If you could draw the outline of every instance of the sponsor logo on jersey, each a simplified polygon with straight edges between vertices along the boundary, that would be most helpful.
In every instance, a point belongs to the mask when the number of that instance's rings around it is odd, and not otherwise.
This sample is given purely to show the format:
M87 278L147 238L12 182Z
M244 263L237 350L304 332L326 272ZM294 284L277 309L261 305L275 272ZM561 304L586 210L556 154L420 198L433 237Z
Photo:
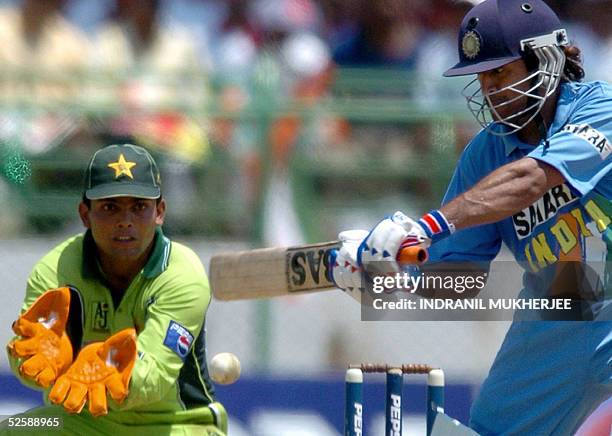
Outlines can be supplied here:
M566 183L553 187L534 203L513 216L512 220L516 234L519 240L530 236L537 226L548 221L556 215L558 211L567 205L577 201L579 197L572 191Z
M164 341L164 344L180 357L183 361L188 353L193 342L193 335L184 327L178 323L172 320L169 325Z
M580 138L585 140L597 150L602 159L606 159L612 151L612 144L607 139L605 135L587 124L567 124L562 129L562 131L568 132Z
M93 322L92 329L95 331L100 331L100 332L108 330L108 318L109 304L104 301L96 301L93 305Z
M186 356L189 350L191 344L191 340L186 336L182 335L178 337L177 346L178 351L181 356Z
M539 231L535 231L525 242L523 249L524 255L529 264L531 270L535 272L561 261L580 261L585 259L586 254L584 250L584 239L599 234L605 242L604 232L608 232L612 224L612 216L609 211L609 200L597 194L591 194L593 198L583 199L567 212L563 211L558 214L555 222Z

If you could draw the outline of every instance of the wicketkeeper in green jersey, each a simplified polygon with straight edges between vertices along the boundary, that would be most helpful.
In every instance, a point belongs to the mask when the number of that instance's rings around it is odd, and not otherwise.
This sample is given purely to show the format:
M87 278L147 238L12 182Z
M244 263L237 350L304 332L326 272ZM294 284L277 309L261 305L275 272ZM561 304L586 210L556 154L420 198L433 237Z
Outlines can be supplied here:
M79 206L79 215L86 229L85 233L70 238L53 249L36 264L28 280L22 313L12 327L16 335L7 346L11 368L25 385L44 391L45 406L27 411L19 417L60 418L52 420L20 420L30 424L33 432L39 433L59 424L64 435L105 434L224 435L227 430L227 415L221 404L215 401L205 356L205 316L211 297L206 273L197 255L187 247L171 241L162 233L166 204L161 195L159 170L151 155L142 147L127 144L106 146L94 154L86 170L83 199ZM6 420L0 426L0 433L24 432Z

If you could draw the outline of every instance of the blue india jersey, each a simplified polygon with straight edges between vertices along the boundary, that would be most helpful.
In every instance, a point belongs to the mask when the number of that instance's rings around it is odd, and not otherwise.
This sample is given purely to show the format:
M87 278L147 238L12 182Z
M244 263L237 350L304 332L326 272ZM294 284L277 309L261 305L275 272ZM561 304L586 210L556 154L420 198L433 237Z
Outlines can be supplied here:
M548 138L537 145L523 144L516 135L496 136L483 130L471 141L462 154L443 201L447 202L470 188L485 176L503 165L525 157L530 157L551 165L563 174L565 182L547 192L536 202L513 216L498 222L462 230L430 247L430 261L474 261L489 262L495 258L504 242L524 268L522 297L546 296L542 278L563 261L577 260L598 262L603 266L602 281L604 290L610 290L612 255L612 86L603 82L562 84L555 117L548 130ZM570 322L566 321L514 322L513 323L473 406L470 426L482 434L570 434L591 410L612 394L612 321Z

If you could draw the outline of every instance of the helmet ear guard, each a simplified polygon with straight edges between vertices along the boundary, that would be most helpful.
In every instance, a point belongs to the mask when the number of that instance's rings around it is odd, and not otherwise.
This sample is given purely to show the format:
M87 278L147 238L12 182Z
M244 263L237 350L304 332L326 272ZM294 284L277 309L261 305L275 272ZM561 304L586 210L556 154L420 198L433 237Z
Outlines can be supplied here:
M544 90L543 96L546 98L550 96L555 90L560 82L565 62L565 56L561 47L557 46L547 46L545 47L537 48L533 50L539 61L541 80L540 88Z
M541 74L541 87L544 91L543 96L546 98L552 94L558 85L561 78L565 62L565 56L561 47L569 44L569 40L565 29L560 29L548 34L526 39L520 41L521 50L525 53L532 53L538 59L538 68Z

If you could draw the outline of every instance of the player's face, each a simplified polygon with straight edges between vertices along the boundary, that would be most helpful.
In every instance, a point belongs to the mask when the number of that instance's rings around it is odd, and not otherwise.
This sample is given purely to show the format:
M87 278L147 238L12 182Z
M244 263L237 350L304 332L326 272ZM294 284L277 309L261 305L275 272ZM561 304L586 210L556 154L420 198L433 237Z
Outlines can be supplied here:
M509 117L525 109L528 97L512 89L503 89L512 86L515 90L526 91L530 88L530 81L519 83L527 77L529 73L523 60L519 59L494 70L490 70L483 73L478 74L478 78L482 92L485 97L489 107L494 108L493 115L496 121Z
M147 254L153 242L156 227L163 224L165 212L165 202L163 198L158 204L155 200L130 197L119 197L97 200L92 200L89 209L83 202L79 207L79 213L84 224L91 232L101 256L109 256L115 259L122 259L126 261L137 261Z

